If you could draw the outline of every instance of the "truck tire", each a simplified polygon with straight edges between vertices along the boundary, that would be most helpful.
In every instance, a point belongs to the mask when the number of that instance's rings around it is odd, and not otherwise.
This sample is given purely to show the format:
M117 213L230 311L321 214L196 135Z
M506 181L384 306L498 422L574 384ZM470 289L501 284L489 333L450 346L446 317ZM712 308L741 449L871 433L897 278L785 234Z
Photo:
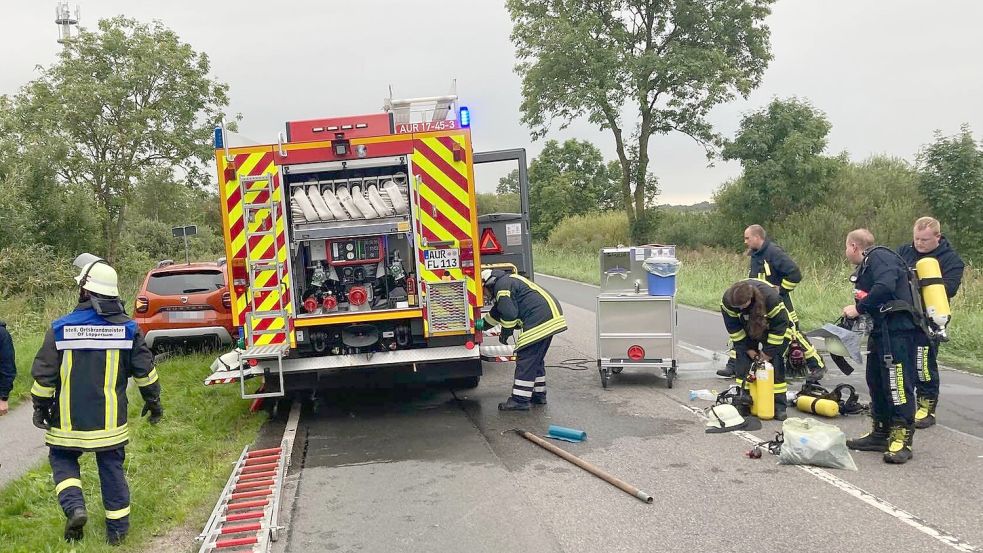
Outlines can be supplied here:
M481 376L472 376L470 377L457 378L449 379L447 382L450 388L461 390L473 389L479 386Z

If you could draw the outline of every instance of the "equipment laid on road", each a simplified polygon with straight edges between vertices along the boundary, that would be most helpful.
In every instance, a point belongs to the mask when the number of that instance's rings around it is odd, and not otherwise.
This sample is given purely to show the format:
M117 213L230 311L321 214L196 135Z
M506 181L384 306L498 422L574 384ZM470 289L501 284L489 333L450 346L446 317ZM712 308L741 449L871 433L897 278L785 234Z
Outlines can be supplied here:
M578 443L586 440L587 434L585 431L581 430L558 426L554 425L550 425L548 429L547 438L555 439L574 443Z
M525 151L473 152L469 111L452 95L402 100L386 98L383 113L288 122L276 142L262 145L230 146L224 125L215 129L215 156L229 275L233 323L239 330L241 351L233 361L224 360L204 384L239 382L242 398L272 398L314 390L332 375L394 373L425 381L452 381L461 388L476 387L482 373L482 354L495 360L509 360L512 346L482 352L484 334L474 327L484 301L478 275L481 265L474 165L484 162L518 161L520 190L525 193ZM516 239L528 241L528 221L525 209L506 232L509 245ZM263 386L255 393L246 392L245 379L263 377Z
M951 312L946 289L938 259L934 257L924 257L916 263L915 268L918 279L920 292L925 314L937 336L943 340L947 340L946 328L951 316Z
M858 470L847 448L845 435L837 426L808 418L791 417L783 422L782 431L784 439L779 456L779 464L809 465L850 470Z
M291 440L285 438L277 448L250 451L248 445L244 448L220 497L203 531L195 541L201 543L199 553L204 553L230 549L241 552L245 546L255 553L268 552L272 541L277 541L281 528L278 524L279 508L283 479L290 461Z
M862 413L866 410L866 406L858 401L859 397L854 387L848 384L839 384L831 391L817 384L806 382L796 396L795 403L797 409L805 413L829 417L835 417L839 415L849 415Z
M617 374L626 368L651 370L660 368L668 387L672 388L677 371L675 327L677 320L675 297L675 274L679 264L675 260L675 246L648 246L604 248L600 250L600 293L597 297L596 318L598 358L597 363L602 386L607 389L612 374Z
M552 453L600 478L605 481L617 487L623 491L649 504L653 503L654 499L651 495L617 478L570 453L549 443L529 432L519 429L513 429L517 434Z

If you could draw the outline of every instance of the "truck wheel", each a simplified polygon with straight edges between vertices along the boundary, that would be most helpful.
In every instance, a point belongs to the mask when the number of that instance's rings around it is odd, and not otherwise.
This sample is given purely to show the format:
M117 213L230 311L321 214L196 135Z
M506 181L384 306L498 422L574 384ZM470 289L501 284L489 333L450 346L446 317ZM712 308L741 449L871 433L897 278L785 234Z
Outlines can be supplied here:
M448 384L451 388L463 390L472 389L478 387L481 376L473 376L471 377L456 378L448 380Z

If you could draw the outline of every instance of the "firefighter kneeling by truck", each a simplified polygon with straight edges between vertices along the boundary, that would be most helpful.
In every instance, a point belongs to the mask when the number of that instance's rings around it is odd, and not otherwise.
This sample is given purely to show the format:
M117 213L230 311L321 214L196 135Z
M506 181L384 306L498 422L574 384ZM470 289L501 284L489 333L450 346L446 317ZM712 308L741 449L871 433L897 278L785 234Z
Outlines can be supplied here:
M499 340L504 344L517 328L522 329L515 346L516 362L513 390L510 398L498 405L500 411L528 411L531 404L543 405L547 403L546 394L545 358L553 336L566 330L567 326L558 300L542 287L519 275L510 275L501 270L484 269L481 273L484 293L494 301L490 312L475 324L479 331L498 325L502 327Z

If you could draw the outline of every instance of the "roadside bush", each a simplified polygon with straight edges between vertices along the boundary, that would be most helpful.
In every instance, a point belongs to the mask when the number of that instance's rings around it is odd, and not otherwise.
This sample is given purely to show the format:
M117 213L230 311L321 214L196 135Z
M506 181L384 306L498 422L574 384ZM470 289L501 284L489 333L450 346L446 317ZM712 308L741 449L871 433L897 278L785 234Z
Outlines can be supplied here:
M6 298L16 295L25 295L34 300L40 300L56 290L60 290L73 283L72 277L76 275L70 259L57 256L51 246L35 244L13 245L0 249L0 297Z
M550 234L548 243L550 247L575 250L596 252L603 247L611 247L620 244L626 245L630 242L627 217L623 212L613 212L579 215L567 218L560 222Z

